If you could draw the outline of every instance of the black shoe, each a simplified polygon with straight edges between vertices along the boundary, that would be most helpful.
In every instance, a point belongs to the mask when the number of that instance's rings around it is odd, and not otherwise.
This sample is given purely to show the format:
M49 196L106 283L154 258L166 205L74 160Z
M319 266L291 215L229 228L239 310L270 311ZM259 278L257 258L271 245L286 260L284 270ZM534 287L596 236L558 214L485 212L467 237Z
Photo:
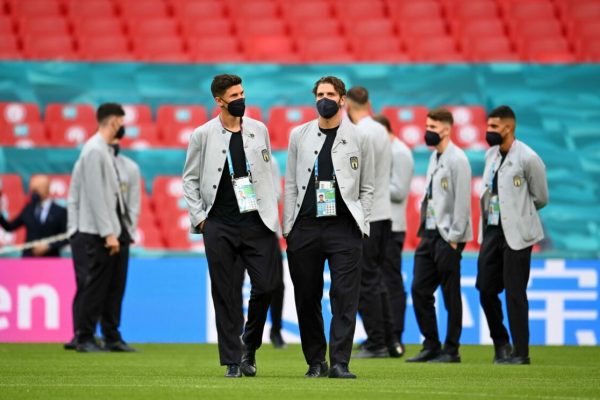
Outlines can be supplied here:
M226 375L223 375L227 378L238 378L242 377L242 372L241 374L240 366L236 364L227 365Z
M498 347L495 347L495 355L493 361L494 364L501 364L503 363L510 358L511 358L512 347L509 342L505 344Z
M329 378L350 379L356 379L356 375L349 372L348 367L346 364L334 364L329 371Z
M498 363L498 364L507 365L527 365L531 364L531 361L529 357L514 356L509 358L508 358L503 361Z
M82 343L78 343L76 347L76 351L78 352L91 353L103 352L104 351L97 343L93 342L84 342Z
M319 363L311 365L310 366L306 374L305 373L305 377L310 378L327 377L328 375L328 371L329 371L327 362L324 361Z
M257 372L255 355L256 351L255 349L246 348L242 357L240 367L242 374L249 377L254 377Z
M406 362L426 362L435 358L439 356L440 354L440 350L423 349L419 354L413 357L406 360Z
M352 358L360 359L373 358L385 358L389 356L387 348L382 348L375 350L369 350L365 348L364 348L359 351L353 354Z
M125 341L119 341L115 342L106 342L103 347L105 351L114 352L137 352L136 348L131 347L124 342Z
M390 357L395 358L399 358L403 356L405 351L405 349L404 345L398 342L396 342L388 346L388 353Z
M439 355L439 356L428 361L428 362L433 363L459 363L461 362L461 358L459 354L451 354L443 352Z
M282 336L280 331L275 331L271 330L270 334L270 338L271 342L276 349L283 349L287 348L287 345Z
M78 342L76 337L73 337L70 342L64 344L63 346L65 350L75 350L77 346Z

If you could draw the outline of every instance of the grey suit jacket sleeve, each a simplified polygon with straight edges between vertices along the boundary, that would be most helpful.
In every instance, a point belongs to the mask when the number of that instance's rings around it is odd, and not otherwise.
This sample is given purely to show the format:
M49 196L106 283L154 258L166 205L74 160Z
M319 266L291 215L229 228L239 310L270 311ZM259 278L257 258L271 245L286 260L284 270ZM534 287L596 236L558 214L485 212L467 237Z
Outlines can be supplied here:
M374 154L372 144L368 137L365 135L361 135L362 143L361 150L363 162L361 167L360 178L359 198L364 214L365 223L364 232L370 232L369 228L374 192L374 182L375 178L374 165Z
M133 230L137 228L138 223L141 210L141 176L139 167L132 161L128 163L129 167L128 166L130 177L130 184L128 188L127 199L127 203L129 215L130 216Z
M298 192L296 180L297 146L297 133L293 131L290 138L287 157L285 178L284 191L284 201L283 224L283 234L285 238L292 228L296 202L298 197Z
M90 203L91 220L95 222L98 233L101 237L106 237L110 235L117 235L112 226L111 221L111 213L116 213L116 210L109 210L108 203L105 197L109 193L106 189L106 181L107 170L106 159L99 150L91 150L82 164L82 182ZM99 172L101 176L101 182L97 181Z
M455 175L453 176L455 191L453 222L448 233L448 240L451 242L457 242L464 236L468 226L471 215L471 168L467 158L458 158L457 163L457 169Z
M397 153L393 153L394 158L392 161L392 166L390 184L390 193L391 201L394 202L399 203L405 200L410 191L410 185L413 174L414 166L414 159L408 155L401 152Z
M525 167L525 172L524 170L525 177L528 183L528 187L536 209L541 209L546 206L549 200L549 197L545 166L541 158L536 154L534 154L528 158Z
M198 233L197 228L200 223L206 219L206 208L201 196L200 158L202 153L202 149L200 137L197 131L191 136L186 157L183 174L183 187L184 197L189 208L192 229Z

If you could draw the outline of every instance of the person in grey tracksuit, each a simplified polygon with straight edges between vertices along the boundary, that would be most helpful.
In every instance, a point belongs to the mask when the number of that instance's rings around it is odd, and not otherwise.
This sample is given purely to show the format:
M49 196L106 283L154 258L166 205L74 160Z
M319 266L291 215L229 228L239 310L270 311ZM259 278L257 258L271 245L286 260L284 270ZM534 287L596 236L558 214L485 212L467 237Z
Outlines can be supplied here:
M486 138L491 147L486 154L483 180L486 185L481 197L481 211L479 236L480 248L476 286L480 293L480 302L485 314L495 348L494 363L503 364L530 364L529 349L528 302L526 290L529 278L532 246L545 238L538 211L547 205L549 198L545 165L536 152L515 137L516 116L509 106L500 106L489 114ZM505 290L509 326L515 349L510 346L509 334L503 323L503 314L499 294Z
M418 355L407 360L409 362L424 362L429 361L449 363L460 362L459 343L462 327L462 306L460 282L460 263L464 247L472 238L471 211L471 168L465 153L449 140L453 122L452 114L447 109L436 109L428 112L425 137L426 144L436 147L430 158L426 181L426 193L421 206L421 222L419 230L420 242L415 252L414 272L411 292L415 314L421 333L424 337L423 348ZM448 315L446 339L442 348L437 327L434 292L441 285L444 302Z
M363 237L369 233L373 193L373 154L369 140L348 120L341 117L346 93L345 85L339 78L329 76L319 79L313 87L319 118L293 129L290 138L285 180L284 201L283 234L287 241L287 253L291 277L293 282L303 353L309 367L305 377L356 378L348 369L355 327L360 285L360 269ZM331 280L330 298L332 314L330 334L330 371L325 360L327 345L324 333L321 303L324 282L323 273L326 259L329 265Z
M218 116L196 129L190 139L183 174L183 184L184 196L189 208L192 233L203 233L211 283L211 289L215 312L220 360L227 368L225 376L233 378L257 375L255 353L262 343L262 336L272 293L281 281L280 251L276 234L279 224L276 194L272 175L271 150L267 128L262 122L243 116L245 109L245 97L241 78L235 75L223 74L214 77L211 87L212 94L221 110ZM243 316L240 302L241 290L240 277L243 266L247 269L252 284L247 321L243 329L242 344L239 337L242 330Z

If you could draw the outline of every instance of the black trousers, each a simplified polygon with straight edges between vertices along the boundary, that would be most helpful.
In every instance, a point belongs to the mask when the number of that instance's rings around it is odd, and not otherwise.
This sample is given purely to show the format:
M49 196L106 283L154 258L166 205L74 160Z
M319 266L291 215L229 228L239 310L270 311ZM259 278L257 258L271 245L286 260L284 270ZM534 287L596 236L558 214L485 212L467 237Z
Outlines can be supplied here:
M359 299L362 247L362 233L351 215L331 218L309 218L297 220L287 239L287 253L291 277L293 284L303 352L307 363L311 365L325 360L327 345L325 337L321 303L324 284L324 262L328 261L331 278L331 285L329 293L332 315L329 344L330 348L329 354L331 364L348 364L350 360Z
M74 337L77 337L77 328L79 325L81 317L81 311L82 295L85 282L89 269L89 262L87 257L84 237L77 231L70 239L70 243L72 254L76 283L76 290L72 305L72 314Z
M78 260L74 260L77 280L82 282L77 291L73 306L76 323L76 337L79 343L93 341L98 321L100 321L104 338L107 343L116 342L122 340L119 330L121 318L121 308L126 284L129 254L129 243L121 242L120 252L115 255L110 256L104 239L98 235L77 232L73 237L71 242L74 246L73 255Z
M513 356L528 357L529 335L528 316L529 308L526 290L529 279L532 247L528 247L521 250L513 250L508 245L501 227L492 227L488 226L485 230L478 260L478 270L476 286L480 293L480 302L486 316L491 336L496 347L509 343L509 336L506 328L503 323L503 314L499 294L505 289L505 294L509 325L514 345Z
M458 353L460 335L462 330L462 304L460 282L460 264L464 243L459 244L455 250L437 233L427 233L421 240L415 252L414 270L412 288L413 305L419 328L424 338L423 349L437 350L441 348L438 331L436 315L434 293L440 284L446 310L448 314L446 339L442 350L452 355Z
M385 291L382 286L383 278L383 267L387 245L391 234L391 221L389 220L370 222L370 233L369 237L363 240L363 250L360 297L359 302L359 310L368 339L365 346L368 350L377 350L386 347L384 308L390 309L389 300Z
M405 239L405 232L392 232L386 247L385 256L382 271L382 283L383 287L382 291L383 313L386 329L386 341L389 346L396 342L403 343L402 336L404 331L406 304L406 293L402 273L402 252Z
M211 281L211 290L215 312L220 360L221 365L240 364L242 353L242 343L239 338L243 323L243 311L240 303L241 279L240 268L246 267L252 284L249 303L248 318L242 334L243 343L249 348L258 349L262 343L262 336L272 293L280 281L281 269L278 263L281 256L276 235L263 224L240 227L226 224L209 218L204 225L204 243Z

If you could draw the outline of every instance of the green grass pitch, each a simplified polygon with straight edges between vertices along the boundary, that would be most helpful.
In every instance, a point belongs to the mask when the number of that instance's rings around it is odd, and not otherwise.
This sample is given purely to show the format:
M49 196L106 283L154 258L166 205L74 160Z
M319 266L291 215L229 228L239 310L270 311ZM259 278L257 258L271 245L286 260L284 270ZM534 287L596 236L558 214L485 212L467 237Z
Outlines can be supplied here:
M285 350L276 350L266 343L257 354L258 376L254 378L228 379L223 377L226 368L219 366L216 345L145 344L136 346L141 352L132 354L103 353L99 354L82 354L63 350L60 344L0 344L0 399L82 399L129 399L159 400L166 399L345 399L417 399L421 400L436 399L600 399L600 347L535 347L531 348L532 366L505 366L491 365L492 348L488 346L465 346L461 347L462 365L407 364L403 359L353 360L350 367L358 376L357 380L309 379L303 378L306 368L299 345L293 345ZM407 348L409 357L419 351L419 346L413 345Z

